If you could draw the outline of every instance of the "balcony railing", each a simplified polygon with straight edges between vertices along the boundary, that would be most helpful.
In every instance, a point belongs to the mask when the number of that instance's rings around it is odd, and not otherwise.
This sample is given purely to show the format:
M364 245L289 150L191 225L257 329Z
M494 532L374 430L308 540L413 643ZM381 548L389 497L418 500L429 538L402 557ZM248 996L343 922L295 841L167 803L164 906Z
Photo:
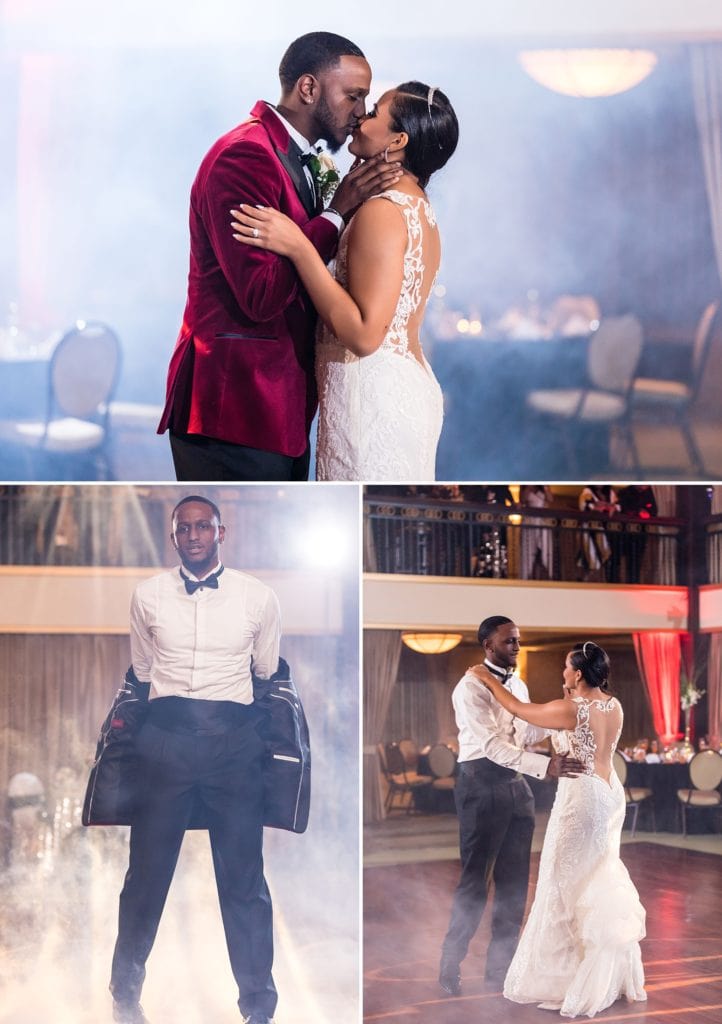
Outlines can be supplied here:
M564 509L511 508L499 505L482 505L419 499L365 500L364 569L369 572L443 576L658 585L675 585L687 579L681 562L683 521L669 518L640 519L621 515L608 517Z

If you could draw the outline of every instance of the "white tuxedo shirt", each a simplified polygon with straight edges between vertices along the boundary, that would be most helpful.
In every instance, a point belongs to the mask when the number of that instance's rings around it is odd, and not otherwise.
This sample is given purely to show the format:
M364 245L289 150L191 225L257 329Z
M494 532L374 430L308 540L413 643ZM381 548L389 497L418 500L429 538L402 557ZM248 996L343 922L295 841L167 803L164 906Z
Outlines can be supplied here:
M548 731L529 724L511 714L496 700L486 686L470 673L466 673L454 689L452 697L459 734L459 763L485 757L499 765L540 779L546 776L549 760L548 756L523 749L549 735ZM505 685L518 700L529 702L528 688L515 672L509 678Z
M253 703L251 668L260 678L269 678L278 668L280 636L280 611L275 593L258 579L240 571L224 568L217 589L201 587L192 594L187 593L178 567L140 582L133 594L130 613L130 636L133 667L139 680L150 681L150 699L168 696Z

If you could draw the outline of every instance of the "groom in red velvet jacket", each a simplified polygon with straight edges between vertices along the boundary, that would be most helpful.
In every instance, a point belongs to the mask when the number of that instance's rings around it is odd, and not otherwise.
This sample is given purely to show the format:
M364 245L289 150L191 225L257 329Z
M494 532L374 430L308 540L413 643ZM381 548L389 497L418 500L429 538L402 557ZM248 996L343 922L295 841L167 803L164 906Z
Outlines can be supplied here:
M331 152L337 151L363 115L372 74L361 50L350 41L332 33L314 32L295 40L286 51L279 69L282 92L278 107L259 100L247 120L217 141L205 157L192 187L190 209L191 250L187 302L182 326L169 367L166 404L158 431L169 430L176 473L178 480L302 480L308 477L310 427L317 403L314 373L314 338L316 315L291 262L268 251L240 245L232 237L230 209L244 203L278 208L300 225L326 262L333 257L344 221L364 199L394 183L399 169L376 158L351 171L341 182L326 212L303 156L322 138Z

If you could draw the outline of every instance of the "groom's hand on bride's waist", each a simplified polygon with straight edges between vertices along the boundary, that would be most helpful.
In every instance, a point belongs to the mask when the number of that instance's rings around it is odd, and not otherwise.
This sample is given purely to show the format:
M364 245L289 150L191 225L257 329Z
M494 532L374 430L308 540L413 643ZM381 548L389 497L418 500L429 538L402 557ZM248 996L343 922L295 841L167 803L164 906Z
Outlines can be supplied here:
M387 162L382 153L370 159L354 165L348 173L341 181L333 196L332 207L348 222L356 208L368 198L390 188L397 183L403 171L399 162Z
M581 774L585 774L585 767L582 762L572 757L561 754L555 754L551 756L547 771L547 777L557 779L561 777L575 778Z

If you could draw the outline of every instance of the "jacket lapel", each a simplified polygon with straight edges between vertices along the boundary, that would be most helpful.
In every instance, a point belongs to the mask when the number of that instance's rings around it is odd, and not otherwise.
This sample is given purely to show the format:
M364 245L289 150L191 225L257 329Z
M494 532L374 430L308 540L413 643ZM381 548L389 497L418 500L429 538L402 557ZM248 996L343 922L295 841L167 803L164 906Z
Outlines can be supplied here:
M288 152L284 153L279 147L274 147L277 155L293 182L297 193L310 217L315 216L315 198L309 185L301 160L301 150L293 140L289 140Z
M271 107L263 101L257 101L251 112L251 117L261 122L268 133L271 144L279 160L288 174L301 201L309 217L313 217L316 213L315 204L315 196L306 176L300 160L302 151L289 135L286 129Z

